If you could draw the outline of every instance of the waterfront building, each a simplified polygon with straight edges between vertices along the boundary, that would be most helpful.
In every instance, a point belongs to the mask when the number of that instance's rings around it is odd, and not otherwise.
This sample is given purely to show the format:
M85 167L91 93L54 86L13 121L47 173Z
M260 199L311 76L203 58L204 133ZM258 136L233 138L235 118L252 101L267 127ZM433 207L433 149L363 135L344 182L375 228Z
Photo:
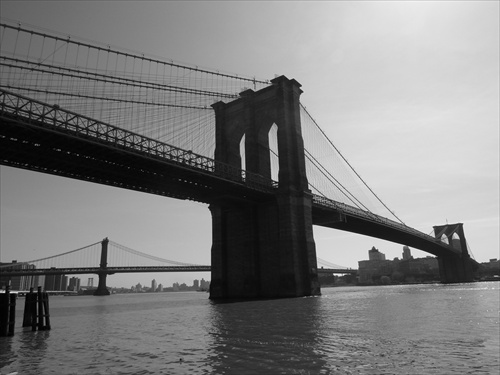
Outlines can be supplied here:
M377 249L373 246L371 250L369 250L369 259L370 261L377 260L386 260L385 254L382 253Z
M150 291L152 292L156 292L157 287L157 283L155 279L154 278L151 282L151 287Z
M44 290L49 291L66 291L67 289L68 277L64 275L46 275L44 285Z
M68 289L70 291L79 291L80 289L80 282L81 282L80 278L75 277L71 277L69 280L69 284Z
M36 287L38 284L38 276L27 275L25 276L0 277L0 288L4 290L7 285L10 285L11 290L26 291L30 289L30 287ZM1 266L9 266L1 269L7 272L8 271L20 270L29 269L34 269L37 267L33 264L19 263L15 260L10 263L0 263Z
M208 281L206 281L202 278L200 282L200 289L203 290L209 290L210 284L210 282Z
M484 262L479 264L479 268L476 272L476 276L481 279L484 278L492 278L499 279L500 281L500 261L496 258L492 259L490 259L489 262Z
M46 275L44 284L43 289L46 291L54 291L55 289L55 275Z
M403 260L396 258L391 261L385 259L385 255L373 247L369 252L369 260L363 260L358 262L359 278L359 284L366 285L393 282L405 282L409 283L414 282L436 281L440 280L439 271L439 267L437 258L429 256L424 258L420 258L414 259L411 255L410 249L406 245L403 249Z

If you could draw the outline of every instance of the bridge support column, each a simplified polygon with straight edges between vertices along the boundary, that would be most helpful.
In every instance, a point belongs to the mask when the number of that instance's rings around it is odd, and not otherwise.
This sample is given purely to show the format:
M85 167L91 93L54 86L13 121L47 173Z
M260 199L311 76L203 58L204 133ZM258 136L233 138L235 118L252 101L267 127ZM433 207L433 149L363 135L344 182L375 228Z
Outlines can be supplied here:
M213 105L216 115L216 142L215 159L241 169L240 142L245 135L246 170L266 178L271 179L269 140L269 131L273 125L277 125L277 137L279 160L279 186L274 194L262 201L250 201L245 197L223 196L211 205L213 232L210 299L238 299L296 297L321 294L317 274L316 255L312 225L312 197L308 188L305 166L304 149L300 124L300 83L285 77L278 77L272 81L273 85L257 92L247 90L240 94L241 98L228 104L220 102Z
M438 261L441 281L444 283L454 283L469 282L473 281L473 271L472 262L468 250L462 223L455 224L448 224L434 227L435 238L440 240L444 234L447 238L449 244L455 248L461 250L461 255L438 256ZM453 238L454 233L459 237L457 238Z
M107 267L107 253L109 240L106 237L101 243L101 254L100 267L101 271L97 273L99 278L98 286L93 295L97 296L101 296L110 295L110 293L106 286L107 271L105 271Z

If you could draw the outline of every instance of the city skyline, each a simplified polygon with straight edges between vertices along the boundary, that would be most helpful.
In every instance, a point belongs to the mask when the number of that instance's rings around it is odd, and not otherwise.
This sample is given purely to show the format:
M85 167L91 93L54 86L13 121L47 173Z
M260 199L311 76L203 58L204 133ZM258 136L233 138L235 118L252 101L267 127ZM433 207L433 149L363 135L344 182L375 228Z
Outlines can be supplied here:
M429 234L433 225L462 222L474 256L480 263L499 256L498 139L498 2L477 2L353 3L343 2L303 3L293 2L261 3L145 2L89 2L1 1L1 17L94 41L201 66L268 79L283 74L300 82L304 91L302 101L329 137L372 188L408 225ZM149 195L1 166L0 171L0 262L27 261L75 249L106 237L153 255L187 263L210 264L211 218L207 205ZM371 246L381 249L391 259L400 255L402 245L315 226L314 235L318 257L353 269ZM108 284L123 284L126 279L139 279L137 275L108 277ZM204 275L182 275L176 278L183 282ZM428 254L411 249L418 258Z

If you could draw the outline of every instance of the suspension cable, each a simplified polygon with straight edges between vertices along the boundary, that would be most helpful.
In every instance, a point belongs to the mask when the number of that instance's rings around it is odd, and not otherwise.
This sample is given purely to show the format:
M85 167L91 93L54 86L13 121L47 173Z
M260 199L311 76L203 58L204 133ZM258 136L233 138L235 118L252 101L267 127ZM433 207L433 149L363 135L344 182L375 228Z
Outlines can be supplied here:
M380 202L398 221L404 225L406 225L394 212L390 210L386 204L380 199L359 174L352 166L333 143L327 136L323 130L322 130L314 119L309 113L305 107L301 104L302 108L325 138L329 143L337 152L345 162L362 182L366 187L376 198Z

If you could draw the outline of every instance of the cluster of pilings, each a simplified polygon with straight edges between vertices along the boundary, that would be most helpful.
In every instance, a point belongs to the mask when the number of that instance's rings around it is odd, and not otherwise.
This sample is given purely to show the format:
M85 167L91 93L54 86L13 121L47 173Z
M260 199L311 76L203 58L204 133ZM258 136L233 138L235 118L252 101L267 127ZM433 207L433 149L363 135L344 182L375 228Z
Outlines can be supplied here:
M31 287L30 291L27 295L26 293L23 323L22 327L31 327L31 331L42 330L50 330L49 298L47 292L42 292L40 285L35 293ZM5 293L0 294L0 336L13 336L14 332L16 313L16 308L17 294L10 293L10 286L7 286Z
M42 330L50 330L51 328L50 324L49 301L48 292L42 292L40 285L36 293L33 292L33 288L30 288L30 292L26 294L24 314L23 323L22 327L31 327L31 331Z

